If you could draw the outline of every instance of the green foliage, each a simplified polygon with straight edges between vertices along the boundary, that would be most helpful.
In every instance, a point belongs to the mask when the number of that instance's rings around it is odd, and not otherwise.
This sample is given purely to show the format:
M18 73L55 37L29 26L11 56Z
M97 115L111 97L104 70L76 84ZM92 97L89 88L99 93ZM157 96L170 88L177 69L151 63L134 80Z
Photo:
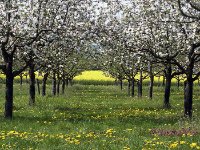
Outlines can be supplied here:
M174 148L186 150L192 148L199 149L200 143L200 134L195 135L187 134L179 136L168 136L152 135L150 131L153 129L169 129L179 130L183 128L200 131L199 125L200 121L198 117L200 114L200 96L197 94L200 93L200 88L196 86L194 98L194 118L191 122L182 118L183 112L183 89L178 90L176 86L172 87L172 95L171 97L172 109L166 110L162 109L163 87L155 87L154 99L150 100L145 96L142 99L127 97L126 90L120 91L119 87L115 86L109 86L75 85L66 89L66 94L61 96L54 97L50 95L45 97L37 96L36 101L36 106L32 107L28 107L28 89L25 83L22 88L16 82L15 87L14 100L14 117L12 121L3 119L4 93L1 91L0 98L1 113L0 122L0 149L36 149L40 150L71 149L77 150L78 149L109 149L113 150L120 149L132 149L136 150L147 149L169 149ZM51 85L47 85L47 93L51 93ZM144 96L147 95L148 87L144 86ZM4 85L0 84L0 90L4 91Z

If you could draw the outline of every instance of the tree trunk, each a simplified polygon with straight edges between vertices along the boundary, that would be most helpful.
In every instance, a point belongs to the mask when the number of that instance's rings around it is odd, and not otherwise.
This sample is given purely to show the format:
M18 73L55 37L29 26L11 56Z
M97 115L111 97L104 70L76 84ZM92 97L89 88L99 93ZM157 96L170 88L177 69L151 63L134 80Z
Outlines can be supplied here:
M29 95L30 93L29 101L29 105L34 105L35 101L35 69L34 71L35 66L32 62L29 66L29 73L30 81L29 86L30 84Z
M20 74L20 86L22 86L23 82L23 76L24 75Z
M61 94L60 93L60 78L58 78L57 87L57 95Z
M154 78L153 71L153 67L151 62L149 62L148 65L149 75L150 79L149 88L149 98L152 99L153 95L153 86Z
M39 79L35 80L37 81L37 86L39 96L40 94L40 84Z
M53 72L52 85L52 95L55 96L56 94L56 76L55 72Z
M192 111L193 95L193 83L192 76L189 78L187 78L185 90L184 88L184 115L187 117L192 118Z
M8 62L6 65L6 91L5 96L6 94L5 108L4 117L10 119L12 119L13 113L13 81L14 79L12 71L12 62Z
M164 101L164 108L170 108L171 107L170 104L169 100L170 96L171 83L172 75L172 71L171 64L167 64L167 66L165 70L166 71L165 75L166 81L165 82L165 86Z
M153 90L154 76L152 72L150 75L149 91L149 98L152 99L153 97Z
M46 84L49 73L45 73L42 81L42 96L45 96L46 94Z
M180 77L178 75L177 80L177 86L179 90L180 84Z
M142 77L143 79L142 71L140 71L140 78L138 82L138 97L140 97L141 99L142 95L142 79L143 81Z
M134 88L135 84L134 86L135 82L135 79L133 77L131 81L132 82L131 85L132 89L131 87L131 96L134 97Z
M131 83L131 80L129 78L128 83L128 96L130 96Z

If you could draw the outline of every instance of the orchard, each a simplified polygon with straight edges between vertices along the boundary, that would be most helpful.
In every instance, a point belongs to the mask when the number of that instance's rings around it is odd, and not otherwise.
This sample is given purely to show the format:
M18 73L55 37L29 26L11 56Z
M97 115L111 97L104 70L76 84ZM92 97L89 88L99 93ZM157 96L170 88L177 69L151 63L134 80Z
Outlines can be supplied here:
M199 133L200 97L200 4L199 0L73 0L1 0L0 5L0 104L0 125L0 149L127 149L200 149L200 137Z

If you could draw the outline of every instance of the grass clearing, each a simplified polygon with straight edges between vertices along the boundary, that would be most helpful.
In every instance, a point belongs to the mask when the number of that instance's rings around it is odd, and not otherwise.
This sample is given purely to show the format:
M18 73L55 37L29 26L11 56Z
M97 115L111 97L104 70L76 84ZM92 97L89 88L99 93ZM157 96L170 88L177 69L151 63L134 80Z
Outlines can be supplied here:
M10 121L3 119L4 93L4 85L0 84L1 95L0 98L1 109L0 126L0 141L1 149L36 149L40 150L71 149L96 149L105 150L109 149L114 150L125 150L132 149L136 150L147 149L179 149L183 150L194 149L200 149L200 134L194 135L189 133L178 136L163 136L150 134L152 129L178 130L185 129L191 129L199 132L200 99L200 88L196 86L194 98L194 118L191 122L182 118L183 102L183 90L172 86L172 94L171 99L172 109L166 110L162 110L163 88L155 86L154 100L149 100L146 96L148 91L148 87L144 85L144 95L142 99L127 97L126 88L122 91L116 86L75 85L66 89L66 94L64 95L53 97L50 95L45 97L37 96L36 101L36 106L32 107L28 106L28 85L24 84L21 88L17 82L14 86L15 90L14 103L14 119ZM50 93L51 85L47 85L47 93Z

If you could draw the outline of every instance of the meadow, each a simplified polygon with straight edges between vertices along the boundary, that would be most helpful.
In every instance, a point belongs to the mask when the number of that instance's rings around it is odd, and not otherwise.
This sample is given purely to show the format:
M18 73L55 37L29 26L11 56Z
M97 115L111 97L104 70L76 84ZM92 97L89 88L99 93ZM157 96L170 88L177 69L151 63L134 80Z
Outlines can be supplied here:
M0 149L19 150L74 150L140 150L155 149L160 150L177 149L181 150L196 149L200 149L200 129L199 125L200 121L199 117L200 113L200 87L195 86L194 97L194 116L192 120L188 120L183 117L183 89L172 85L172 91L171 100L172 108L167 110L162 108L163 92L163 86L154 86L154 96L153 100L147 99L148 87L144 86L144 94L142 100L136 97L132 98L127 96L127 91L126 87L121 91L118 86L110 85L84 85L76 84L67 88L65 94L53 97L51 94L51 85L48 83L47 90L48 95L44 97L37 95L36 100L36 104L34 107L28 106L28 84L24 83L22 87L16 82L14 86L14 116L13 120L6 120L3 118L4 100L4 85L2 82L0 85L0 137Z

